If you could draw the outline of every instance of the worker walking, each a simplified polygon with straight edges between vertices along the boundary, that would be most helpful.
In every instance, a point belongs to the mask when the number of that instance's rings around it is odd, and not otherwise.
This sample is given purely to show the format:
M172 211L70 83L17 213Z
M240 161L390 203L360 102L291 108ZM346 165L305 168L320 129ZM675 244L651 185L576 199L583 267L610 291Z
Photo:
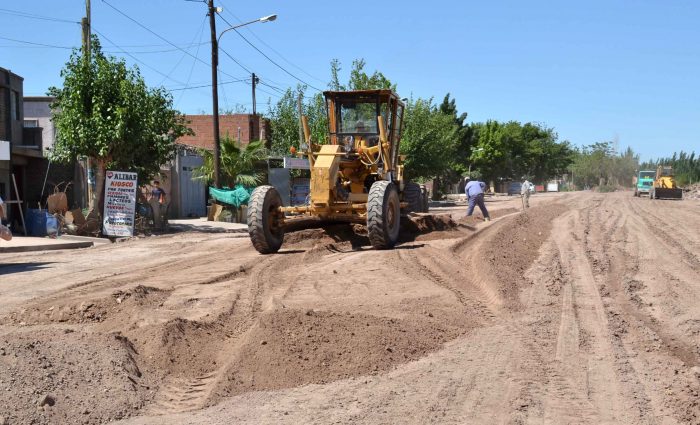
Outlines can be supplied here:
M524 208L529 208L529 204L530 190L531 183L526 179L525 179L521 187L521 196L523 199Z
M465 187L465 191L468 203L468 207L467 216L471 216L476 205L478 205L484 217L484 221L490 221L490 218L484 202L484 192L486 187L485 183L477 180L468 181Z

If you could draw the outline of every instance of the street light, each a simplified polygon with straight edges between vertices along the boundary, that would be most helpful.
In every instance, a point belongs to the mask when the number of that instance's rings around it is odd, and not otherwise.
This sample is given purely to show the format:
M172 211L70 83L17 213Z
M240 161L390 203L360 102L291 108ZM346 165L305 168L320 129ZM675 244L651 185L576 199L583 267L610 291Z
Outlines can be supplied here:
M468 174L468 178L471 178L471 161L470 161ZM474 152L477 152L482 151L485 149L483 148L479 148L474 150Z
M265 16L261 18L230 27L221 32L217 38L216 31L216 21L215 17L221 10L213 6L213 0L208 0L208 5L210 21L210 35L212 47L212 90L213 112L214 151L214 186L220 189L220 144L219 123L218 90L218 44L221 37L226 32L251 24L258 22L270 22L276 20L277 16L276 14Z
M226 29L220 33L217 39L217 46L223 34L231 30L234 30L241 27L251 24L259 22L263 23L275 21L277 17L276 13L271 15L265 16L251 21L230 27Z

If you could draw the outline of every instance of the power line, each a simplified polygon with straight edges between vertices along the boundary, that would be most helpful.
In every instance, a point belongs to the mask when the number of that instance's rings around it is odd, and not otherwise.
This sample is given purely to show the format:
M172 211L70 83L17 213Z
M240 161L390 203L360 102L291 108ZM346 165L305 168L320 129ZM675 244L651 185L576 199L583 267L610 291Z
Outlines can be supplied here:
M266 54L251 42L236 29L232 29L245 41L269 61L273 64L292 77L305 85L318 91L323 91L312 85L293 74L285 68L272 59ZM233 27L233 25L223 16L219 15L229 26Z
M44 47L51 48L66 49L70 50L74 48L75 47L62 46L33 42L21 40L10 38L0 36L0 39L26 44L34 46Z
M219 50L221 51L228 57L233 61L240 67L250 74L252 74L252 71L236 59L226 51L219 46Z
M160 39L164 41L170 45L184 52L191 57L200 62L208 66L211 66L211 64L193 55L189 52L179 47L164 37L160 35L146 26L135 19L131 17L105 0L101 1L120 14L139 26ZM232 78L240 78L227 73L221 72Z
M179 88L171 88L167 90L171 91L176 91L189 90L207 87L211 87L213 85L211 83L207 84L206 84L187 86ZM246 79L236 79L238 80L233 80L222 82L219 83L219 85L229 84L242 82L246 82L248 80Z
M177 68L184 59L186 55L183 54L178 61L169 72L168 71L168 77L164 77L165 78L161 81L159 85L162 85L166 78L168 78ZM206 16L205 16L200 27L195 35L192 39L190 46L194 44L197 37L197 33L199 33L199 41L201 41L201 36L203 32L204 24L206 21Z
M22 45L0 45L0 47L21 48L50 48L70 50L78 47L76 46L65 46L34 42L4 37L0 37L0 39L17 42L18 43L27 44L26 46ZM162 50L129 51L120 50L118 51L104 50L103 53L122 53L126 52L134 54L142 54L165 53L178 51L182 51L179 49L166 49ZM190 48L197 47L193 43ZM204 45L209 43L200 43ZM121 47L127 47L126 45Z
M308 76L322 83L327 83L327 82L314 76L295 64L289 60L282 54L259 37L256 34L251 28L247 27L246 28L251 35L276 54L283 60L292 66ZM243 23L243 21L226 7L224 7L224 12L225 12L232 16L241 23ZM220 0L220 4L222 1Z
M80 21L75 21L64 19L58 18L39 15L26 12L19 11L2 8L0 8L0 13L21 17L31 19L35 19L49 21L68 23L75 24L80 24Z
M151 66L124 50L119 46L99 31L92 25L92 30L110 43L117 48L120 49L120 53L126 54L133 59L138 62L157 73L163 76L172 81L176 82L180 84L185 84L180 81L173 78L167 75L161 71Z
M262 80L258 82L260 84L270 88L282 94L286 93L284 92L286 91L280 88L266 83L266 82Z
M189 86L194 69L197 63L197 60L194 60L190 69L185 87L185 88ZM199 43L197 47L197 49L194 56L198 57L199 52L199 48L203 43L201 42L204 31L201 31L200 34ZM177 107L182 99L185 93L185 91L183 90L175 103L176 108ZM206 20L206 15L205 17L205 22Z

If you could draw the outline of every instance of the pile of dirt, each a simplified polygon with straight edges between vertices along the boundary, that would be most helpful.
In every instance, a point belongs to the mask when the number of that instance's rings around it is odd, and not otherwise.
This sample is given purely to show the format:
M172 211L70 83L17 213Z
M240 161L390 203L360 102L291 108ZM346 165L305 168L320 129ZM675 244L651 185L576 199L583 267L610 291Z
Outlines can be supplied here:
M684 188L683 191L684 191L683 198L687 200L696 200L700 199L700 183L695 183L697 184L690 185Z
M501 285L499 289L506 305L512 308L519 308L519 289L526 281L524 276L526 271L538 257L540 248L549 235L552 227L552 221L568 209L564 204L553 203L546 206L536 207L528 209L498 228L497 233L490 238L490 242L483 253L483 258L488 264L491 271Z
M465 332L465 328L449 325L430 315L414 316L409 319L397 319L370 315L316 311L278 311L263 316L246 337L223 386L217 391L220 397L249 391L287 388L312 383L321 383L385 371L399 364L415 360L440 347L446 342Z
M65 298L59 300L51 299L24 309L12 312L0 321L0 323L23 324L28 324L32 325L54 323L78 324L101 323L113 317L117 318L125 316L134 309L145 309L159 305L172 292L146 286L139 285L130 289L121 289L114 292L109 296L92 300Z
M0 339L0 416L9 424L50 423L54 424L103 423L132 415L140 410L152 394L151 383L141 373L134 359L136 351L126 338L118 334L95 334L87 332L74 332L69 329L33 329L29 328L3 335Z

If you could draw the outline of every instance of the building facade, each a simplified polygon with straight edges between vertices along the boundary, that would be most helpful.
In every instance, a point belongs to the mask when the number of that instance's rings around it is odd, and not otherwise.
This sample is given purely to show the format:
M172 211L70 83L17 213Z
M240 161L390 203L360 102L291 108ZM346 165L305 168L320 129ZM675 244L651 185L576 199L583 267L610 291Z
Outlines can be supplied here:
M10 198L12 163L12 158L15 147L23 145L23 117L21 104L23 92L23 78L0 66L0 143L3 151L7 150L10 154L10 158L0 158L0 197L6 200ZM13 191L12 197L14 200L15 196Z
M56 138L56 131L52 119L50 104L55 101L55 98L50 96L28 96L23 98L23 132L26 145L35 144L33 145L41 146L41 150L45 153L52 148Z
M245 114L228 114L219 116L219 125L221 138L228 137L241 143L241 147L247 145L250 141L263 140L269 145L270 126L269 120L259 115ZM178 139L177 143L192 147L213 150L214 146L213 115L186 115L185 117L189 123L188 125L193 131L195 135L189 136L184 136Z

